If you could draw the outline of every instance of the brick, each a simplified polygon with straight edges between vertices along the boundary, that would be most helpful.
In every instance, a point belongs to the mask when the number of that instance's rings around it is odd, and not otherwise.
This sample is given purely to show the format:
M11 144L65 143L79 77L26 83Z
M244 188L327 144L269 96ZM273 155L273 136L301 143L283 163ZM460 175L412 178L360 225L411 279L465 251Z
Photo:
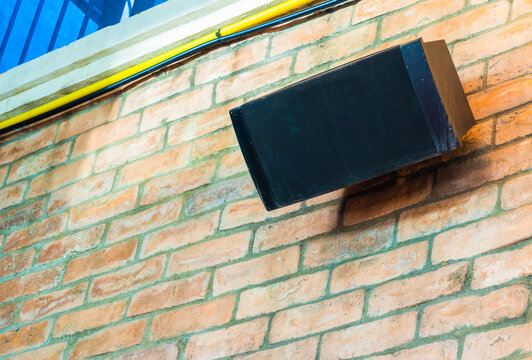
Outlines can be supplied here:
M35 350L30 351L8 358L10 360L33 360L37 359L42 360L54 360L63 359L64 351L68 343L64 342L62 343L58 343L51 345L39 348Z
M391 218L369 226L358 227L353 230L341 232L337 234L327 235L311 241L306 244L304 262L304 266L311 268L341 261L349 258L362 256L370 254L388 247L392 244L395 225L395 220Z
M532 205L530 205L510 211L498 216L485 219L460 228L449 230L438 235L434 239L432 254L432 262L436 264L446 260L466 258L523 241L532 236Z
M424 41L431 41L443 39L449 44L459 40L465 39L476 33L504 24L508 16L510 5L508 1L504 0L488 4L484 6L478 7L456 16L429 26L418 33L418 36L423 38ZM460 0L452 4L456 7L452 10L455 10L460 6Z
M403 181L376 191L349 199L346 204L344 212L344 225L350 225L377 218L408 206L413 205L425 199L429 196L432 185L432 181L430 176L423 176Z
M81 253L85 251L96 247L100 242L104 233L105 225L103 224L82 231L65 236L57 240L45 244L39 254L37 259L37 263L49 262L75 253Z
M416 347L417 348L408 349L395 352L393 354L373 357L368 358L368 360L407 360L411 359L422 360L457 360L457 355L458 345L456 340L446 340L448 341L428 344Z
M165 123L173 121L192 114L206 109L210 107L212 102L213 85L209 85L204 87L185 93L171 99L149 107L144 110L140 130L143 131L159 127Z
M161 344L159 345L150 347L130 352L117 356L113 356L112 359L119 360L140 360L138 359L147 360L173 360L177 359L179 352L177 345L173 344Z
M20 321L31 321L75 308L82 305L84 300L88 284L86 283L82 283L75 286L52 292L24 301L22 304L19 315Z
M532 3L528 0L516 0L511 4L513 4L512 9L512 19L516 18L532 11Z
M64 276L63 283L65 284L71 282L76 281L85 277L97 274L116 268L125 264L134 258L138 242L138 239L133 239L103 249L74 259L69 262Z
M187 165L189 161L189 157L191 146L190 144L186 144L177 147L127 165L122 170L119 184L122 186L128 184L137 183L161 174L176 170Z
M268 37L260 40L249 43L237 50L234 50L226 54L219 56L212 60L205 61L198 64L196 69L195 84L202 84L231 74L255 64L265 59L269 41Z
M25 191L28 183L22 182L18 183L4 188L0 190L0 210L7 208L21 202L24 196Z
M52 144L54 139L56 127L52 125L37 131L27 136L22 138L0 146L0 165L6 164Z
M239 145L234 132L231 128L230 130L225 130L203 138L198 139L194 142L192 152L192 159L195 160L229 148Z
M299 251L299 247L295 246L290 248L282 250L250 260L225 266L220 268L215 271L213 285L213 292L215 295L241 288L250 285L257 284L286 275L296 272L298 267Z
M532 64L528 61L532 55L532 44L530 44L503 54L493 58L488 62L487 84L489 86L525 75L526 74L532 72Z
M0 285L0 303L6 302L19 297L36 294L44 290L57 286L60 282L60 277L63 271L63 266L57 266L59 267L50 268L26 274L22 276L2 282Z
M238 311L236 317L239 319L277 311L292 305L313 301L321 297L325 294L325 289L328 278L328 271L304 275L284 281L261 287L250 289L242 292L240 296Z
M347 358L367 355L407 343L414 338L416 327L417 312L408 312L400 315L393 316L352 327L342 330L331 332L323 335L321 346L321 355L320 360L335 360L339 358ZM381 336L384 332L387 336Z
M150 82L139 88L134 89L128 93L122 109L122 114L127 114L154 103L174 95L190 88L191 82L192 69L190 68L175 74L177 73L172 73L169 77L163 80L158 79L154 82Z
M121 106L122 100L121 98L116 98L110 101L95 107L90 107L88 111L80 114L76 114L62 122L59 126L57 137L57 142L81 133L110 121L114 120L117 116Z
M503 185L501 193L501 207L504 209L513 209L527 204L532 203L532 172L524 175L509 180Z
M0 307L0 328L4 329L13 325L16 323L15 318L15 313L18 306L19 305L15 302L11 302L13 303L8 303L1 306Z
M277 217L301 209L301 203L294 204L283 208L267 212L260 198L253 198L232 203L226 206L222 214L220 228L223 229L228 229L240 226L246 224L261 222L265 220Z
M57 235L65 229L67 218L67 214L60 214L51 216L43 220L33 223L29 226L13 232L6 238L3 251L8 252L30 246L46 239Z
M187 360L206 360L231 356L258 349L262 344L267 328L268 318L260 318L248 322L239 324L223 329L213 331L192 336L187 345L184 358Z
M484 360L492 360L512 357L512 355L525 354L532 352L532 342L530 336L532 333L532 321L524 324L478 333L467 335L465 339L462 360L475 360L481 358Z
M532 134L532 106L527 106L527 107L513 111L511 113L498 117L496 121L496 133L495 140L496 144L500 144L522 137Z
M92 155L70 163L65 165L59 166L48 172L40 175L33 179L28 193L26 198L31 198L43 194L49 193L63 186L84 178L90 175L94 160L94 156Z
M451 227L487 216L493 211L497 201L498 191L498 187L494 185L484 187L470 192L403 212L400 216L399 220L398 235L397 234L398 241L404 241L438 232L447 228Z
M160 279L163 271L165 256L162 255L157 257L138 263L112 273L95 278L89 291L89 296L92 302L108 298L131 290Z
M0 334L0 355L5 355L14 352L24 350L43 343L46 341L49 330L49 323L45 321L31 324Z
M246 176L224 181L207 187L198 191L190 197L185 207L185 213L188 215L194 215L201 212L207 211L241 198L252 195L256 195L255 187L250 176Z
M478 91L482 87L482 83L485 76L484 74L485 66L486 66L485 62L480 62L467 67L457 71L463 88L465 93L467 94Z
M0 188L4 182L4 181L6 178L8 170L8 166L3 166L5 167L0 167Z
M271 349L260 351L246 356L235 358L239 360L265 360L282 359L301 360L314 359L316 356L318 344L318 338L314 337L297 342Z
M464 284L468 265L467 263L456 263L425 274L401 280L397 280L389 282L374 289L370 295L368 313L372 316L377 316L397 309L404 308L420 304L437 298L443 296L447 296L455 293L461 290Z
M121 319L125 311L127 305L126 300L121 300L90 308L75 312L69 313L59 316L55 324L53 332L53 337L58 338L66 335L70 335L90 329L96 328L116 322Z
M321 234L332 231L338 225L340 214L340 210L339 206L334 205L325 208L271 224L266 225L258 229L255 235L254 246L254 252L258 252L290 244Z
M339 59L357 52L371 45L374 41L376 37L377 23L372 23L359 27L344 34L336 36L321 43L319 47L309 47L304 49L299 52L296 59L295 68L295 73L304 73L316 66ZM349 43L349 47L344 45Z
M55 191L51 193L48 203L47 210L48 213L58 212L79 204L90 199L101 196L109 192L112 187L115 175L114 170L109 172L100 174L83 180Z
M530 39L530 29L532 22L532 18L526 18L520 21L517 21L487 32L472 38L458 43L454 46L452 55L455 66L460 67L478 60L498 54L527 43Z
M171 255L167 271L167 276L171 276L177 274L209 267L236 260L242 258L247 254L251 235L249 231L239 233L213 240L177 251Z
M138 234L143 233L158 227L172 222L177 220L181 211L182 205L182 199L175 199L170 201L157 205L135 214L112 221L109 230L107 237L109 242L116 242L121 240Z
M529 155L532 149L532 139L525 139L506 147L500 148L489 153L471 158L458 162L452 163L439 169L437 173L435 191L438 196L444 196L466 190L483 184L492 181L498 180L504 177L532 167L532 159Z
M9 275L13 273L18 273L30 267L33 261L35 253L35 249L28 249L30 250L20 252L13 254L8 255L0 259L0 277L4 277Z
M166 282L144 289L133 295L128 311L128 316L130 317L151 312L162 309L176 306L197 300L202 299L206 296L210 273L204 272L192 276L187 278Z
M353 24L359 23L379 16L389 12L391 12L413 4L419 0L363 0L356 4L355 10L353 18Z
M334 269L332 275L330 283L330 292L335 293L359 287L377 284L412 272L423 268L426 262L428 247L427 242L421 242L396 249L382 254L376 255L351 262L341 265Z
M224 178L230 176L246 171L247 169L246 163L240 150L237 150L222 157L222 158L218 174L219 178Z
M68 360L83 359L127 348L141 343L147 320L143 319L138 321L126 323L103 329L81 339L77 342L70 355ZM120 336L115 335L120 334Z
M210 160L186 169L179 170L168 175L148 181L145 185L142 196L141 205L146 205L171 196L177 195L196 188L210 183L215 174L216 164L215 160Z
M530 75L501 83L489 88L482 92L471 95L468 99L475 118L478 120L502 111L507 110L525 103L532 100L532 75Z
M235 305L236 295L229 295L208 302L163 313L155 316L151 328L151 334L150 339L153 341L174 337L187 332L196 332L204 330L214 326L220 326L229 322L231 318Z
M454 151L443 154L439 157L433 158L427 161L433 161L434 164L439 163L457 158L478 150L486 148L492 144L494 120L489 120L480 122L475 124L461 139L462 147ZM415 165L410 168L415 170L416 166Z
M523 285L515 285L509 287L500 289L483 296L473 296L463 297L440 303L429 306L423 311L420 333L420 335L424 337L442 334L466 327L476 327L509 319L520 317L526 311L530 291Z
M42 216L46 199L39 199L26 204L0 213L0 229L6 230L23 225L26 226Z
M219 103L239 97L247 93L272 84L288 77L290 73L290 69L292 62L292 57L288 56L271 62L254 69L250 70L220 81L216 87L216 102Z
M75 207L70 210L69 229L75 229L101 221L135 208L138 190L138 187L132 187L125 190L112 194L104 196L92 201Z
M100 172L123 165L123 164L137 160L137 159L161 150L164 145L164 140L166 129L162 128L148 132L138 137L127 140L118 144L109 146L98 153L94 168L94 172Z
M351 20L352 8L348 7L343 9L334 11L334 12L306 22L277 34L272 40L270 56L275 56L300 46L312 43L332 34L347 28L350 24Z
M16 162L12 165L9 177L7 182L13 182L38 173L60 164L66 161L70 151L71 143L65 143L35 155L30 156Z
M532 257L532 243L517 249L495 254L488 255L475 259L473 270L473 279L471 285L473 289L483 288L504 283L516 278L525 277L532 275L532 263L530 260Z
M168 133L168 145L175 145L183 143L226 127L231 126L231 120L228 111L242 104L243 100L238 100L226 105L218 107L215 109L193 117L189 119L183 120L169 126ZM219 72L214 72L213 74L219 75Z

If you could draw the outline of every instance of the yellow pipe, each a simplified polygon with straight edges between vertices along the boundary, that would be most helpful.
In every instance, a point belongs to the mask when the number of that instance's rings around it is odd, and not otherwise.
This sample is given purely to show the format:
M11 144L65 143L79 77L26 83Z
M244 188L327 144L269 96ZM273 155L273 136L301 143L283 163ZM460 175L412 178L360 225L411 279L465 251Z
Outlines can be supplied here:
M213 32L141 63L122 71L61 97L28 111L15 116L9 119L0 122L0 130L21 122L43 114L91 94L148 68L194 47L200 45L217 37L217 32ZM289 0L284 2L220 29L218 33L221 36L229 35L239 31L244 30L274 18L287 12L316 0Z

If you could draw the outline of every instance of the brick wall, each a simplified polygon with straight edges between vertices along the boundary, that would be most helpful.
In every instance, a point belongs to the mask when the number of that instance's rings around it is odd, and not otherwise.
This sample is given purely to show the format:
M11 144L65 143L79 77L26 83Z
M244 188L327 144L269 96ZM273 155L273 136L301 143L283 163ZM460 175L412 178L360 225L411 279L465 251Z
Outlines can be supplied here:
M215 359L334 359L338 358L476 360L530 358L532 351L532 135L532 3L528 0L364 0L331 13L221 48L150 78L86 108L49 121L38 128L6 138L0 147L0 325L0 357L15 359ZM478 124L465 137L465 148L360 185L271 212L265 212L249 177L230 124L227 110L243 102L346 61L418 37L447 40Z

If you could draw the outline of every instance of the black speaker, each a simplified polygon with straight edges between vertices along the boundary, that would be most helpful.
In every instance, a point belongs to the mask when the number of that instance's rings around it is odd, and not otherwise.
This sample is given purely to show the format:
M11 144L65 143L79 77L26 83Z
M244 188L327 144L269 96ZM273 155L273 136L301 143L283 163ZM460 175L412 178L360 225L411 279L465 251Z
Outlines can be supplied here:
M260 98L248 102L230 111L235 132L252 178L266 208L271 210L320 195L383 174L460 147L460 139L474 124L474 119L446 45L444 41L425 42L418 40L384 50L303 80Z

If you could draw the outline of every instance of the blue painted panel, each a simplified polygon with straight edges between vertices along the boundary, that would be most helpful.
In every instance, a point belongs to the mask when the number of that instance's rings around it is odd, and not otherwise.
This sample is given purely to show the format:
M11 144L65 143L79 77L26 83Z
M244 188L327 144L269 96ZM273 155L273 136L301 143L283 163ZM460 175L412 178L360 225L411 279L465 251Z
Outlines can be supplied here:
M0 7L0 43L1 43L7 30L9 22L11 18L14 8L16 4L17 0L2 0L2 4Z
M85 16L83 12L75 5L73 3L69 3L64 17L60 27L56 41L54 45L54 49L61 48L59 47L65 46L78 39L79 32L83 21Z
M54 0L45 0L42 10L36 25L35 31L31 40L26 57L23 61L27 62L48 52L48 47L53 34L55 25L58 19L62 4L62 1Z

